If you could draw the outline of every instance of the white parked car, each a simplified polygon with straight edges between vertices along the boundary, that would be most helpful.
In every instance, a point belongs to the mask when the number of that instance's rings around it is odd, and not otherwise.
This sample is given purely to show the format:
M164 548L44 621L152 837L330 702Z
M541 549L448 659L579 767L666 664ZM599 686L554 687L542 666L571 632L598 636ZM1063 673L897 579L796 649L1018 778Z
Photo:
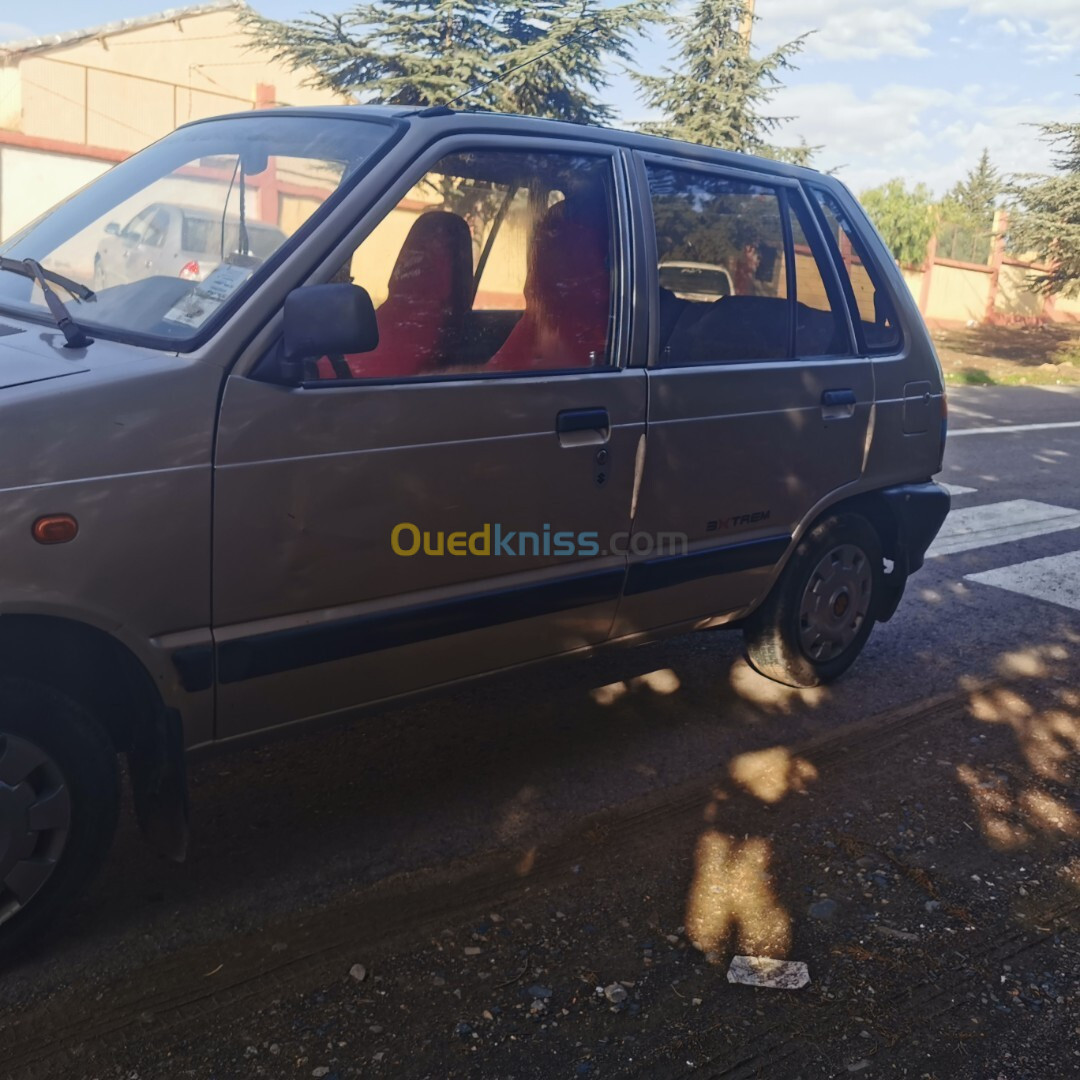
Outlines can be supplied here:
M241 223L238 217L223 218L206 208L166 203L153 203L142 210L124 226L114 221L107 225L94 260L94 290L140 280L153 275L176 276L187 280L201 281L227 257L240 253L260 261L276 251L285 241L285 235L279 228L256 221L245 221L246 243L241 235Z

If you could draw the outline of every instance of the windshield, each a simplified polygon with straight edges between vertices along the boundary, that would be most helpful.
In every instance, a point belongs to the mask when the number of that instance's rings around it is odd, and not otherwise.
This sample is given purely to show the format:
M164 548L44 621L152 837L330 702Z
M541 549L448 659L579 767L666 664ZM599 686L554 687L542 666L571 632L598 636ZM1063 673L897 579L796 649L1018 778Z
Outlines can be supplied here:
M372 155L392 137L395 128L375 121L335 117L254 114L196 124L179 130L122 163L0 246L0 255L15 259L29 258L94 290L93 298L69 301L70 313L79 324L92 332L183 348L229 315L260 272L315 213L356 178ZM15 314L49 317L42 291L33 280L14 274L0 274L0 308Z

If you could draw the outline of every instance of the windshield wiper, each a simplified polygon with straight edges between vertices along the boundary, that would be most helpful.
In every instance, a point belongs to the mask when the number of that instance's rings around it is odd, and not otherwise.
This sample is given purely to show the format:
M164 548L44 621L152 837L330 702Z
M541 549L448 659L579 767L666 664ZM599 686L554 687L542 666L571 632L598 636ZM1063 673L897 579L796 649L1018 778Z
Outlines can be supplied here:
M63 288L73 296L80 300L85 301L93 299L96 294L86 286L76 281L54 271L46 269L36 263L45 279ZM32 279L36 278L35 272L27 264L36 260L25 260L0 257L0 270L10 271Z
M50 281L63 288L76 298L84 301L92 299L95 295L93 291L77 282L53 271L44 269L36 260L29 258L20 260L0 257L0 270L16 273L34 280L41 289L46 305L64 336L67 346L73 348L84 348L94 342L72 317L64 303L50 286Z

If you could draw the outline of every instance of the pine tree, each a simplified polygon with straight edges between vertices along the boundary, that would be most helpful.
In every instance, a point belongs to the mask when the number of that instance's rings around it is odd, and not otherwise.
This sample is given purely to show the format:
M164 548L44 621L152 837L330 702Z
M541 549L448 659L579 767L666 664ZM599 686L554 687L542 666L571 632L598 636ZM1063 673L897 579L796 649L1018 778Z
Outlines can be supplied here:
M522 0L512 5L491 0L379 0L358 4L346 14L312 14L309 18L280 23L249 12L243 19L255 44L292 68L312 70L311 84L352 96L366 103L425 106L448 103L469 91L469 106L588 123L610 121L614 111L597 96L606 87L611 58L630 60L632 35L658 16L658 0L630 0L612 8L599 0Z
M1056 175L1019 177L1019 183L1010 186L1010 193L1015 202L1015 212L1009 226L1009 246L1013 251L1034 253L1052 268L1036 280L1035 285L1044 291L1072 296L1080 294L1080 122L1041 125L1043 136L1058 150L1055 161Z
M978 162L946 195L943 205L944 212L950 220L958 220L973 227L991 229L993 222L994 214L1004 186L998 171L991 162L988 149L983 149Z
M807 163L814 150L805 145L784 148L771 145L771 138L787 118L769 115L762 111L781 84L780 73L794 68L793 57L802 50L807 34L786 43L761 56L755 56L750 49L751 28L758 21L751 0L698 0L691 14L672 18L679 60L674 68L665 68L659 76L636 75L642 99L648 107L660 111L663 119L640 125L644 131L731 150L764 155L801 164Z

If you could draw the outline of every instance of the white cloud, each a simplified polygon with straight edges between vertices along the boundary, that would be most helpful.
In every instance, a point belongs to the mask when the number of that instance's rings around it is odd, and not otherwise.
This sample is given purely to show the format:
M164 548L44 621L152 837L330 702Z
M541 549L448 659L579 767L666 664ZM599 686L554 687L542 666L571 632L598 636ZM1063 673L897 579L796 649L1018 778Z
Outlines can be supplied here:
M859 0L759 0L756 10L761 19L756 30L758 44L765 48L811 30L815 31L806 44L806 55L834 59L875 59L884 55L915 57L931 54L925 42L933 29L922 13L926 0L915 0L903 6L878 6Z
M20 40L34 36L31 28L24 25L12 22L0 21L0 43Z
M793 116L780 138L789 143L803 136L809 144L822 146L815 164L826 169L840 167L839 177L857 191L899 175L910 183L924 182L941 195L974 164L983 147L989 148L993 160L1005 173L1049 170L1051 153L1035 125L1046 121L1080 119L1080 107L1071 99L1018 101L1015 87L970 85L955 93L922 86L895 84L880 87L868 95L859 95L851 85L835 81L784 87L775 97L776 114Z
M1016 0L908 0L904 4L891 0L758 0L757 12L761 19L756 31L758 46L765 48L814 29L806 47L807 58L870 60L891 56L918 58L933 55L933 19L949 13L959 17L979 38L987 34L1024 40L1023 52L1032 59L1059 60L1080 54L1080 21L1076 0L1024 0L1022 17L1018 15ZM980 41L968 40L966 48L980 49Z

